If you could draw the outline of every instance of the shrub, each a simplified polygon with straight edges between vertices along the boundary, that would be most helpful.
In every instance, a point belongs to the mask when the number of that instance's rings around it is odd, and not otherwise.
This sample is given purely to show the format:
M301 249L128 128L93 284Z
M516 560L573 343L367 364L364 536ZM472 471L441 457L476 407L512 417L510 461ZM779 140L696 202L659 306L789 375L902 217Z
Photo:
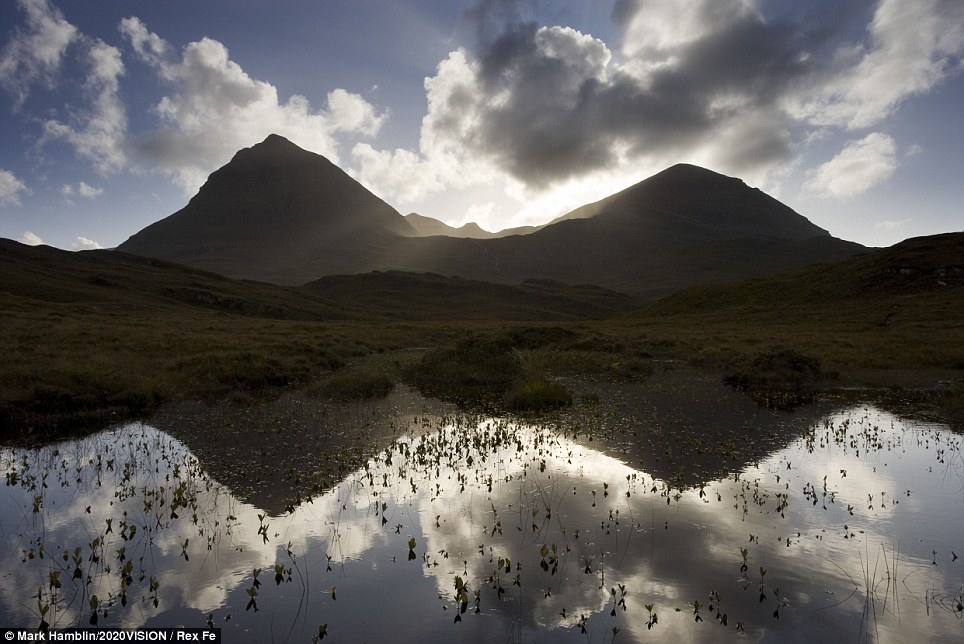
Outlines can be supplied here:
M500 393L506 391L522 370L521 364L508 339L477 336L462 339L453 346L441 348L426 354L413 370L412 377L414 382L432 395L471 395L489 392Z
M532 412L539 413L570 406L573 400L572 394L561 385L542 379L531 379L520 384L510 391L506 398L506 405L510 410L518 412Z

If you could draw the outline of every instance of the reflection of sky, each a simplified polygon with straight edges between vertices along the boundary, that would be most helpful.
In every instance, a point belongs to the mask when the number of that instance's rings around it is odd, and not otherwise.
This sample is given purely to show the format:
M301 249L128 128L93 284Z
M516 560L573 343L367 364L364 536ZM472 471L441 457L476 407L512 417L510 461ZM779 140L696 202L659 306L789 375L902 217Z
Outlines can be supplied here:
M39 449L0 451L3 472L18 472L19 482L0 491L2 555L0 562L0 623L31 627L38 622L36 590L46 602L51 595L49 571L62 569L59 600L46 619L56 626L87 625L89 595L117 599L120 589L118 549L135 562L126 608L116 601L99 624L203 626L209 615L233 640L309 639L323 623L338 640L598 641L619 630L617 640L712 641L733 637L741 624L750 640L809 641L831 637L936 640L960 636L962 625L952 600L964 585L964 560L952 561L951 549L964 556L964 530L960 438L937 427L910 424L873 409L856 408L816 424L810 436L725 479L683 491L597 451L541 429L496 420L448 426L436 433L407 436L328 492L278 518L234 498L226 488L205 476L183 444L154 429L135 424L93 437ZM80 545L91 585L70 579L74 564L62 559ZM456 575L469 585L469 607L459 624L454 600ZM245 610L255 568L260 568L257 610ZM105 538L100 565L87 560L92 539ZM159 608L152 607L148 577L157 577ZM171 519L171 504L180 493L190 502ZM659 621L648 631L645 604L653 604ZM120 526L125 518L139 533L126 542ZM542 545L558 558L542 569ZM276 563L291 580L275 584ZM32 513L35 494L43 496L39 513ZM741 571L741 547L747 550L747 572ZM409 538L415 538L415 560L409 560ZM474 614L476 589L480 592L480 614ZM700 601L700 623L695 622L694 601ZM36 492L23 487L38 476Z

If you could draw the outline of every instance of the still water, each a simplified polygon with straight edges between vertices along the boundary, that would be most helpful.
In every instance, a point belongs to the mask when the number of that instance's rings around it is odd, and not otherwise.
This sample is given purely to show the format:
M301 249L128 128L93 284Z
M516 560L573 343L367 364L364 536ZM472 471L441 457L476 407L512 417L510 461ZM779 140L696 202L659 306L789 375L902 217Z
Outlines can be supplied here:
M89 437L28 449L0 449L0 542L0 626L217 626L228 642L337 641L619 642L624 641L961 641L964 637L964 467L961 436L942 425L901 418L871 405L829 405L775 418L782 434L750 458L738 449L756 433L751 418L740 434L719 440L651 438L659 419L634 419L633 447L605 437L606 415L595 411L543 423L460 415L448 409L412 407L413 392L395 393L377 409L349 405L299 418L258 416L259 431L233 435L197 412L192 431L161 431L162 422L122 425ZM313 423L344 430L312 435ZM311 452L342 455L336 466L324 456L310 458ZM672 450L692 454L667 466ZM723 464L717 468L695 467L708 458Z

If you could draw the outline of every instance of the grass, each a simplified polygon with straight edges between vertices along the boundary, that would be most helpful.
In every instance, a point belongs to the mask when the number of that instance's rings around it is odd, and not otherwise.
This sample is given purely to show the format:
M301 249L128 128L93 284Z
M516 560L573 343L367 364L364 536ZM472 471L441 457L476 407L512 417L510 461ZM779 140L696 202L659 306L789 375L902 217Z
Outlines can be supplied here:
M79 427L99 427L110 421L149 415L163 401L188 397L217 398L309 385L348 398L376 395L398 380L407 380L431 395L465 400L484 399L499 405L511 404L509 393L526 381L557 381L562 377L629 381L647 378L655 361L682 360L719 375L748 391L807 393L831 386L862 386L928 392L940 414L960 419L964 402L964 286L964 255L956 247L956 236L909 242L902 253L893 249L775 277L689 289L628 315L601 320L514 323L478 320L424 320L398 321L349 319L337 307L299 291L234 280L119 253L89 254L0 246L0 431L8 438L38 438Z

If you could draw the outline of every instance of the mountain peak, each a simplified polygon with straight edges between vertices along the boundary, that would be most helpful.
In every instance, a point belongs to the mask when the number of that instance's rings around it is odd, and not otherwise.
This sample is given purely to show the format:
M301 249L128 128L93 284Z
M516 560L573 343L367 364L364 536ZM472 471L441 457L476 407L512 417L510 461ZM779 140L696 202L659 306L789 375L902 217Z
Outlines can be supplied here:
M320 273L351 271L357 258L373 254L369 249L387 244L393 237L415 234L411 226L399 213L322 155L307 151L279 135L273 133L258 144L238 151L230 162L213 173L185 208L137 233L118 247L122 250L194 265L230 276L250 276L252 265L271 264L271 268L254 273L258 278L280 281L310 259Z
M295 146L292 142L284 137L275 133L273 133L268 135L260 145L288 145Z

